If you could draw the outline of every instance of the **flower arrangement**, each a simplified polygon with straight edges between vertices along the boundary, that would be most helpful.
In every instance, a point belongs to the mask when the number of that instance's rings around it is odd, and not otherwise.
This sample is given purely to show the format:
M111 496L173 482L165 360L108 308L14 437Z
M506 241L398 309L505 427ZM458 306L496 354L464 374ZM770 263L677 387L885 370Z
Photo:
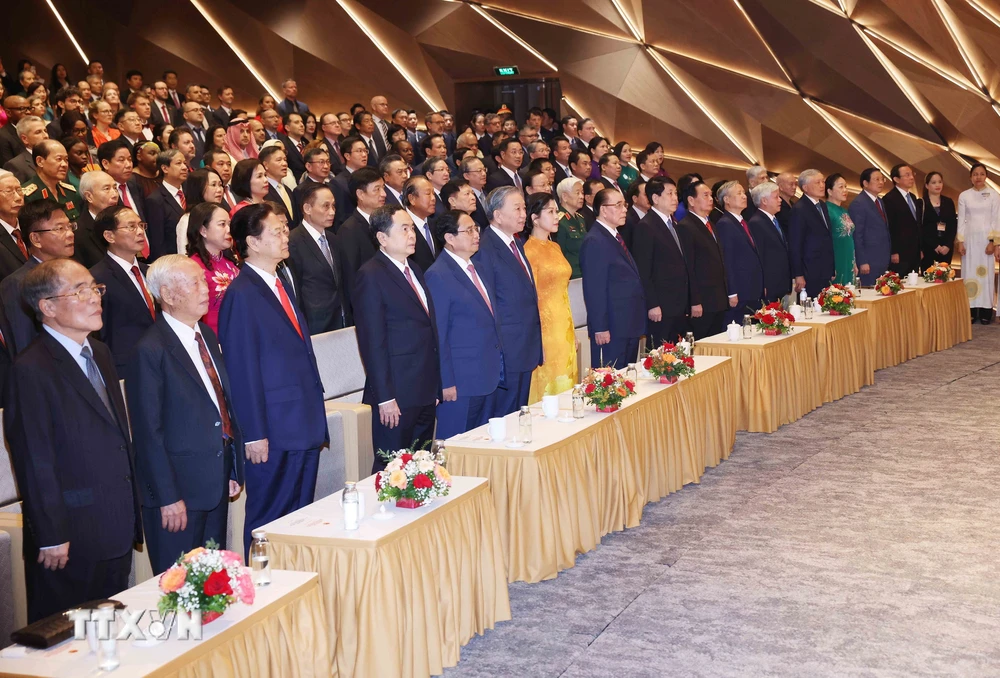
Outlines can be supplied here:
M822 309L831 315L837 316L842 315L850 315L852 308L854 296L854 292L843 285L833 283L822 291L816 299Z
M762 329L764 334L770 336L775 336L790 333L794 322L794 316L783 309L780 302L773 302L764 306L754 314L753 319Z
M244 568L241 556L231 551L219 549L216 542L209 540L204 547L198 547L179 557L176 562L159 577L159 588L163 594L158 602L158 609L161 615L169 611L190 613L201 612L201 623L208 623L220 617L228 607L237 601L251 606L256 595L250 572Z
M444 457L440 452L436 453L426 450L401 449L396 451L379 451L379 455L387 462L385 470L379 472L374 479L379 502L395 500L395 505L400 508L417 508L436 498L442 498L448 495L452 484L451 476L443 465Z
M924 281L930 283L943 283L955 279L955 273L950 264L943 262L937 262L926 269L923 274Z
M876 279L874 288L876 292L884 296L892 296L897 294L905 288L899 275L894 272L888 271Z
M694 361L683 346L664 342L661 347L650 351L644 359L643 368L659 379L660 383L672 384L677 382L678 378L694 375Z
M585 400L596 406L598 412L612 412L617 411L624 400L635 393L635 384L627 379L611 367L592 369L583 380Z

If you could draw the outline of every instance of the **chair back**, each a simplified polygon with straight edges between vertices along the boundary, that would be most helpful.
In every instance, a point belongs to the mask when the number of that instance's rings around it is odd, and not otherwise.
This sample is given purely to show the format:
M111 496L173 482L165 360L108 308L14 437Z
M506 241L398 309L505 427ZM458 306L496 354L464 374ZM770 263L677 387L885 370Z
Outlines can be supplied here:
M356 403L361 401L366 377L358 346L355 329L350 327L335 331L312 336L312 341L317 363L324 389L324 399Z

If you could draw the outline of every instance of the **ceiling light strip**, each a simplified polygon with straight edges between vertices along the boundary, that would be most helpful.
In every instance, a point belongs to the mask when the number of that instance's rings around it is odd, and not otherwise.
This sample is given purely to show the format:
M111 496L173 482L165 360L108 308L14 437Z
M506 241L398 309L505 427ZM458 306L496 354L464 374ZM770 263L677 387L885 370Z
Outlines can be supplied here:
M827 122L828 125L846 141L873 166L877 168L888 177L888 174L883 167L872 155L853 139L839 123L830 115L808 97L803 96L803 101Z
M703 159L680 156L664 153L663 157L666 159L675 160L681 162L688 162L701 165L704 165L744 171L752 165L740 165L718 161Z
M828 3L823 0L809 0L813 4L834 14L842 18L846 15L846 11L841 3L841 10Z
M624 10L619 0L612 0L612 3L623 20L636 41L641 44L645 44L645 40L636 26L628 15Z
M947 68L939 64L935 64L911 51L892 40L867 27L861 29L870 36L875 38L917 63L963 89L988 101L988 96L981 90L977 89L973 84L963 80L959 74L949 73Z
M85 64L89 65L90 61L80 45L55 6L52 0L45 0L56 19L75 48Z
M941 19L967 67L972 74L979 88L985 92L988 91L984 82L966 50L957 30L941 5L941 0L930 0Z
M336 0L339 5L392 65L397 71L419 95L431 110L435 111L444 109L443 103L435 99L422 89L415 78L408 72L403 63L375 34L352 8L343 0Z
M759 164L753 155L726 127L695 94L692 90L687 87L680 78L676 76L670 67L654 49L647 46L646 50L674 82L713 123L741 152L751 164Z
M849 12L846 6L845 0L837 0L839 7L846 17L850 18Z
M237 44L213 18L199 0L190 0L192 4L199 12L215 31L218 35L230 48L247 68L253 76L265 89L273 98L277 99L281 98L278 92L277 88L272 87L254 67L247 57L240 49Z
M818 100L814 98L814 102L828 109L834 110L841 114L846 115L879 127L889 132L910 138L919 142L934 146L943 151L947 151L951 150L949 146L928 139L872 119L828 102Z
M963 155L956 151L952 150L950 152L955 159L968 170L971 170L972 164ZM992 171L996 174L1000 174L1000 169L995 168L982 161L977 161L984 165L988 171ZM995 190L1000 191L1000 187L992 180L987 175L987 183Z
M588 117L579 107L573 104L567 96L563 95L561 98L572 111L580 118L594 120ZM599 136L603 136L595 120L595 131Z
M571 30L595 36L632 44L634 41L624 36L611 34L574 24L567 24L547 18L529 14L515 10L483 3L468 2L464 0L445 0L451 2L457 2L468 5L473 8L479 8L541 23Z
M798 95L798 90L788 84L776 81L763 76L754 74L736 69L731 66L709 60L702 56L697 56L683 52L671 47L667 47L659 45L651 45L656 49L665 53L683 57L706 65L721 70L791 93Z
M878 48L862 28L854 24L855 30L876 58L880 62L887 73L923 118L925 122L933 127L933 117L924 105L919 94L891 61Z
M750 27L767 50L790 84L795 88L795 83L793 79L782 63L758 29L742 5L739 0L732 0L739 10ZM796 86L796 92L800 91Z
M475 4L469 4L469 6L492 25L548 66L553 71L558 72L558 68L551 62L529 44L505 26L480 6Z
M966 0L970 6L981 14L997 27L1000 28L1000 19L987 9L974 0Z

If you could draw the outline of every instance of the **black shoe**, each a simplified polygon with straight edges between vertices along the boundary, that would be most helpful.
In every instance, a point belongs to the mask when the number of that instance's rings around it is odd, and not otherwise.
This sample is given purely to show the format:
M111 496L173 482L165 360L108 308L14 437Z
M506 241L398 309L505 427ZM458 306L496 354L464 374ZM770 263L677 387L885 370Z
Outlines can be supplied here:
M991 308L979 308L980 323L983 325L990 325L992 321L993 309Z

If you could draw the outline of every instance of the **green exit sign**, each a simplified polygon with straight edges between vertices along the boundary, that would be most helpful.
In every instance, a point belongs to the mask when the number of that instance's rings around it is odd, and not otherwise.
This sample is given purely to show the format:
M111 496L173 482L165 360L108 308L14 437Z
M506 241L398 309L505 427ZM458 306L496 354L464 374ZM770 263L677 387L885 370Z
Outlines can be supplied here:
M496 76L515 76L519 74L519 70L517 66L505 66L501 67L495 67L494 70Z

